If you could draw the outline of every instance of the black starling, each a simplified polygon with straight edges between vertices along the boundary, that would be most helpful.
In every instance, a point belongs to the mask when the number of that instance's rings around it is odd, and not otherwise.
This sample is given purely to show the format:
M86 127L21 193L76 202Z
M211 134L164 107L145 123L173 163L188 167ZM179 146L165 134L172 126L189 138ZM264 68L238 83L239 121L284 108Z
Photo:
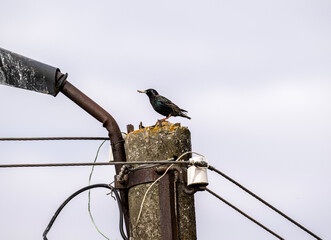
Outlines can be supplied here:
M157 91L153 89L148 89L144 91L137 91L141 93L146 93L149 98L151 104L155 111L162 115L166 116L166 118L162 119L161 118L161 122L166 120L172 116L181 116L190 119L192 119L183 112L188 112L185 110L180 108L168 99L160 95L159 95Z

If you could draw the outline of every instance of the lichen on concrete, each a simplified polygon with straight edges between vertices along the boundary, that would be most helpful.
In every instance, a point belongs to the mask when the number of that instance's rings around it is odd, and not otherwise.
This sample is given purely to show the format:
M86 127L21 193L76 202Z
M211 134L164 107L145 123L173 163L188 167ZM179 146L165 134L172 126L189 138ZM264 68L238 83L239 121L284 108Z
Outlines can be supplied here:
M178 156L187 151L191 151L191 138L190 131L185 127L176 126L176 124L166 123L161 127L149 127L137 130L132 132L128 134L125 140L126 144L127 161L150 161L165 160L174 156Z

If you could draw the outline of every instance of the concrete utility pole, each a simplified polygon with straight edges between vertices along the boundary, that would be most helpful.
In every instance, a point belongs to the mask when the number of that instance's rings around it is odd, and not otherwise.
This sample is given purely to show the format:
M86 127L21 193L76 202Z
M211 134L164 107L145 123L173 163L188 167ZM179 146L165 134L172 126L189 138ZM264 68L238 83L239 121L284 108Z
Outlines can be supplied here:
M185 192L185 185L178 180L184 176L179 173L182 171L186 173L185 167L174 166L162 179L151 188L146 197L138 224L136 224L137 219L143 198L147 189L164 171L168 165L162 167L163 170L157 167L151 167L147 169L142 169L134 171L135 176L129 176L129 179L135 179L136 183L131 186L128 193L130 224L130 235L135 240L157 239L166 240L192 240L196 239L196 224L195 219L194 196ZM182 154L191 150L191 134L187 127L180 127L179 124L164 123L163 127L152 127L142 128L128 134L125 141L126 154L128 162L141 161L150 161L165 160ZM183 159L187 160L192 154L187 154Z

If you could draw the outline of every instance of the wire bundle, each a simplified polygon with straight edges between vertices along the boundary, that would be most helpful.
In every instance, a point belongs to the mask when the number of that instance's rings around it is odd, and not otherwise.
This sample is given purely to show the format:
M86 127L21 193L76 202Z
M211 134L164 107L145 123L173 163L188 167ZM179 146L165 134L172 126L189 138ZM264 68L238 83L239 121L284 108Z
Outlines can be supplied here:
M189 153L193 153L201 156L205 158L203 155L193 152L187 152L181 155L178 159L174 160L151 161L123 162L96 162L99 151L105 141L109 140L109 138L95 137L55 137L49 138L0 138L0 141L26 141L71 140L103 140L102 144L99 147L95 159L93 163L58 163L36 164L0 164L0 168L23 167L58 167L81 166L92 166L91 172L89 178L89 185L77 191L64 201L58 209L51 220L43 234L43 239L47 240L47 235L57 217L61 211L69 201L82 192L89 190L88 200L88 208L91 219L99 233L103 236L108 239L98 228L95 223L90 210L90 190L94 188L108 188L114 193L117 201L120 213L120 232L124 240L128 239L123 230L123 213L121 204L121 200L117 191L114 187L109 184L98 184L90 185L93 172L95 166L124 165L124 166L133 165L141 165L132 170L135 170L141 168L149 167L154 164L161 165L169 165L165 172L159 178L154 181L146 191L142 201L139 213L136 222L136 226L137 226L143 207L146 196L153 185L157 183L160 179L166 175L168 171L174 164L185 165L185 166L195 164L198 168L202 163L201 162L195 163L188 161L179 161L183 156ZM322 239L300 224L295 221L263 199L255 194L239 183L219 170L207 163L206 164L208 169L215 172L228 180L255 198L306 232L315 238L320 240ZM285 239L280 236L269 229L221 197L211 190L207 188L205 190L234 209L279 239Z

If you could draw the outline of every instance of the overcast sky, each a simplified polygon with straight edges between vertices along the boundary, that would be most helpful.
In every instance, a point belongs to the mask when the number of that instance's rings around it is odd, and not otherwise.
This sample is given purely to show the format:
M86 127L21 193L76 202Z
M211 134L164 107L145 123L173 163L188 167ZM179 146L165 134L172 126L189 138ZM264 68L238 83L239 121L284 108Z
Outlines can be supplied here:
M187 111L192 120L171 117L170 122L179 122L191 130L193 150L207 156L211 164L238 181L324 239L331 238L330 143L331 137L331 66L331 2L326 0L232 1L63 1L33 1L1 0L0 29L0 47L59 68L69 74L68 80L112 114L123 132L129 122L137 127L140 121L149 126L161 117L151 107L147 97L135 91L154 88ZM0 169L0 239L39 239L58 206L73 192L87 185L90 167L70 168ZM97 136L108 136L101 124L60 93L55 97L0 85L0 137ZM254 239L263 240L275 238L206 192L199 192L195 196L198 239L222 239L231 240ZM0 142L1 163L92 162L100 142ZM209 175L210 188L261 222L286 239L312 239L311 237L211 171ZM67 205L49 233L49 239L104 239L93 227L87 212L87 195L82 194ZM99 228L111 239L121 239L118 229L118 212L116 204L104 189L92 191L92 209ZM110 183L113 179L114 167L96 167L92 183ZM108 161L109 144L102 147L98 161Z

